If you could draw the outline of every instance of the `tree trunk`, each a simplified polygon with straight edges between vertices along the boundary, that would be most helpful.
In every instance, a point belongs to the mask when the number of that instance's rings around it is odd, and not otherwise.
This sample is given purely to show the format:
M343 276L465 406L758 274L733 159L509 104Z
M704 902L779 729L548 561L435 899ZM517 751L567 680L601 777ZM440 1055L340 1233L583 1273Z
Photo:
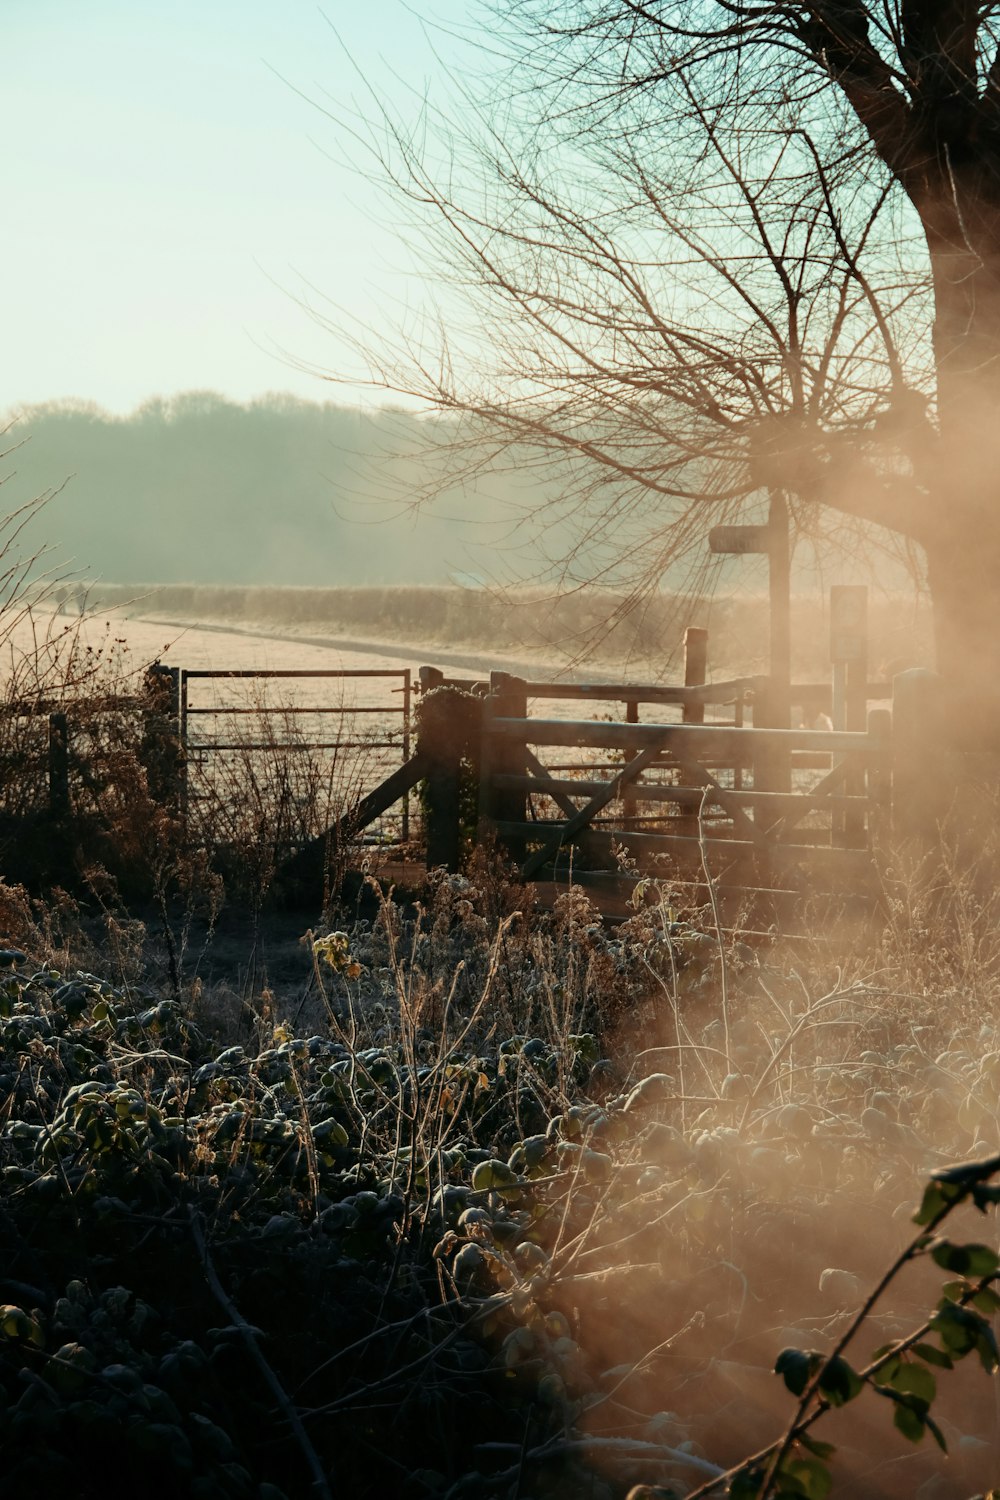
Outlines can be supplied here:
M992 518L970 516L963 505L948 506L948 496L942 496L937 537L928 537L926 544L928 579L933 606L938 670L944 681L962 698L985 692L1000 692L1000 504L995 502Z
M931 256L935 301L934 348L937 382L939 439L937 456L927 477L930 505L917 530L925 551L934 612L938 670L962 697L985 691L1000 691L1000 214L988 199L965 192L966 214L959 213L954 197L923 214Z

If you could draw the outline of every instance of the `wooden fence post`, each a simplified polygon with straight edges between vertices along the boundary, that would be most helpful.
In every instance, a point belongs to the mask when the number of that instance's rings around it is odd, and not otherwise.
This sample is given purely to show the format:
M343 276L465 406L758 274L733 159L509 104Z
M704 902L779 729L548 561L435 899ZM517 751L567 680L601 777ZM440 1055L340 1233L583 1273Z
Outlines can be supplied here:
M439 666L421 666L417 674L417 704L419 709L425 695L444 685L444 673ZM432 797L428 781L427 786L426 807L424 807L424 844L426 844L435 818L432 808ZM409 837L409 795L403 813L406 831L404 837ZM427 869L432 870L434 862L430 856L430 849L427 849ZM417 749L421 749L421 731L417 729ZM447 854L455 851L444 846L445 860L447 865Z
M635 828L638 809L638 801L634 784L629 783L623 794L623 820L625 828ZM626 700L625 722L631 724L639 724L639 703L635 700Z
M770 727L788 729L790 722L791 643L790 608L790 554L789 517L786 497L781 490L771 489L768 520L769 544L769 701ZM787 770L782 774L780 752L775 767L777 776L787 775ZM780 790L787 790L783 782Z
M791 789L791 766L790 751L770 744L755 748L752 753L753 791L788 793ZM765 685L755 688L753 704L753 728L787 728L787 690L768 679ZM754 820L764 832L774 825L780 815L768 810L767 803L754 803Z
M182 711L182 674L179 668L156 663L148 669L145 678L146 705L143 710L141 756L146 772L149 792L155 802L174 809L180 816L185 816L187 808L187 764L184 717Z
M941 684L937 674L924 669L911 669L893 677L892 738L892 829L897 837L930 843L936 839L949 799L942 763Z
M494 671L490 677L490 693L483 706L480 764L480 789L479 812L481 829L484 834L498 822L524 823L527 819L527 800L524 792L513 789L496 789L492 778L497 774L526 775L526 765L523 745L513 741L496 739L491 733L492 720L500 717L527 718L526 681L503 671ZM511 860L519 864L523 863L525 854L525 839L506 837L505 846Z
M453 872L460 870L463 855L462 798L462 763L464 759L479 761L480 753L482 701L472 695L454 688L439 687L434 690L422 692L418 709L417 752L427 757L429 764L425 786L425 835L427 868L443 867Z
M68 734L68 721L65 713L53 713L48 716L48 785L49 813L54 822L62 825L69 818L70 809Z
M707 682L708 648L709 633L705 628L690 626L685 629L684 644L684 687L702 687ZM704 702L689 701L686 697L682 707L682 723L703 725L705 716ZM682 836L696 837L698 832L698 814L690 812L682 812L678 820L677 833ZM681 773L678 777L678 785L687 786L693 783Z
M893 738L893 716L889 709L871 709L867 715L867 732L870 740L874 741L875 758L867 764L865 788L870 804L867 820L867 847L873 849L890 826L892 807L892 772L890 760L882 757L891 757Z
M404 765L410 758L411 752L411 722L413 698L411 669L406 668L403 683L403 711L402 756ZM410 836L410 796L407 791L402 800L401 821L401 839L404 844L408 844Z

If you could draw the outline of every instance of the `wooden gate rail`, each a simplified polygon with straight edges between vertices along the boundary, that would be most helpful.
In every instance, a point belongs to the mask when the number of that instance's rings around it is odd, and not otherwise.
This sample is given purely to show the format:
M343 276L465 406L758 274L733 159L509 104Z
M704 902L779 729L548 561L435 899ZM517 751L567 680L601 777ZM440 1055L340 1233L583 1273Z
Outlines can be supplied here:
M696 705L727 706L767 690L769 678L765 676L757 675L701 685L606 683L556 683L525 680L523 686L526 697L541 700L674 705L681 707ZM792 684L789 700L793 705L810 708L816 713L830 713L833 691L830 683ZM479 692L486 697L489 685L484 679L447 677L442 674L439 685L465 692ZM890 701L893 691L891 682L870 682L866 688L867 701Z
M712 765L721 760L752 765L757 749L799 749L837 755L860 753L869 756L883 753L867 732L739 728L722 725L652 725L610 721L571 721L497 717L490 721L489 733L501 739L530 744L641 750L651 745L668 750L674 741L699 754L706 753Z
M868 849L844 849L818 844L791 845L713 836L701 839L682 835L608 832L586 828L564 834L564 825L557 823L509 823L504 821L492 825L502 840L537 841L546 834L553 834L550 845L543 851L547 859L528 859L521 871L524 878L531 878L553 854L552 844L556 845L556 853L563 853L571 843L603 856L611 856L615 845L625 845L637 857L651 855L673 855L678 863L690 867L707 860L711 873L754 875L750 888L757 888L760 856L764 856L775 873L790 876L807 865L819 875L841 875L854 880L871 872L871 858Z

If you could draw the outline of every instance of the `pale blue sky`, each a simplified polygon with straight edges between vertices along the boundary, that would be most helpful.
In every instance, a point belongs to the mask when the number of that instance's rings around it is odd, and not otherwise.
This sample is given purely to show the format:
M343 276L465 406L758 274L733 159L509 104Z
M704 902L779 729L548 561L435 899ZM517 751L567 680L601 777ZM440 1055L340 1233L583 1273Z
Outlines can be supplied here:
M277 348L324 367L345 369L348 355L331 334L320 332L290 298L307 280L376 325L402 303L419 303L421 292L406 251L384 225L384 208L354 173L324 156L344 149L334 126L291 89L347 105L360 87L336 34L373 85L391 99L445 87L437 52L460 73L468 60L459 43L439 29L432 46L411 7L391 0L194 0L3 0L4 87L0 94L0 128L6 147L0 215L0 325L3 329L0 408L72 396L125 412L149 396L207 387L241 400L276 389L323 401L346 394L282 363ZM460 29L476 17L476 0L415 0L421 14Z

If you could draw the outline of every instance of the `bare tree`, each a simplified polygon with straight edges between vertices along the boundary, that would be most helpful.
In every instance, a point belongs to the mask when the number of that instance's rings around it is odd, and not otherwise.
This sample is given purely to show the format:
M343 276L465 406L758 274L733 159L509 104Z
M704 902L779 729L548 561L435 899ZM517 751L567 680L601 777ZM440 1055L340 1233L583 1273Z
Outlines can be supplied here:
M594 577L634 557L636 589L652 585L668 562L699 547L709 523L753 515L771 492L786 494L800 528L843 538L853 521L894 536L921 555L935 608L939 667L960 684L1000 676L1000 78L996 7L962 0L757 0L520 0L496 10L492 44L512 60L503 107L466 97L448 122L425 107L415 125L379 106L352 126L428 240L435 268L464 296L464 328L448 295L433 357L426 327L403 330L393 348L365 345L374 381L470 419L474 432L561 466Z

